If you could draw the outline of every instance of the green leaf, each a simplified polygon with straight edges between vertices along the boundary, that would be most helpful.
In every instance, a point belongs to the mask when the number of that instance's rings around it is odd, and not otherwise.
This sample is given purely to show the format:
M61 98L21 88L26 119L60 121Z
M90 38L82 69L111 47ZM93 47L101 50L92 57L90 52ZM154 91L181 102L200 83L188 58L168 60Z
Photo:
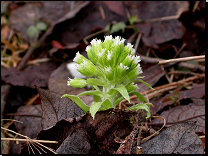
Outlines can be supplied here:
M104 30L109 31L110 29L110 23L108 24L107 25Z
M89 108L91 108L85 104L80 98L74 95L72 95L64 94L61 98L67 97L68 98L74 101L77 105L77 106L81 108L84 112L85 114L88 110L89 112Z
M99 102L99 96L93 95L93 99L95 102Z
M89 110L90 113L93 118L93 120L97 111L98 111L102 104L102 102L93 102L91 105L90 109Z
M107 99L102 103L101 107L106 108L104 109L108 109L112 108L112 105L109 99Z
M104 110L111 108L112 108L112 107L111 103L109 99L104 100L106 101L100 102L94 102L92 103L90 108L89 111L93 118L94 120L95 114L96 114L98 110ZM102 108L100 109L100 107L104 107Z
M118 86L120 87L113 88L110 90L115 90L119 92L127 101L128 99L129 104L130 102L130 98L126 88L122 85Z
M36 28L37 28L42 31L47 29L47 25L43 22L40 22L36 24Z
M147 112L147 116L146 119L150 117L149 107L145 104L138 104L136 105L128 108L126 109L133 110L137 110L135 111L142 109L146 111Z
M144 96L139 93L140 92L133 91L128 94L133 94L137 96L141 102L142 103L147 102L147 101Z
M153 104L151 103L144 103L148 106L153 106Z
M93 85L92 88L98 90L96 91L100 91L100 89L96 86Z
M8 11L8 7L9 3L5 2L6 3L1 3L1 14L2 14Z
M94 86L92 85L97 86L104 86L104 82L100 79L96 78L88 78L86 81L86 83L89 85L91 85Z
M129 22L131 26L132 25L136 22L141 22L142 20L137 18L137 17L133 15L129 18Z
M114 107L121 102L124 98L122 95L121 97L117 98L113 105Z
M138 81L144 84L150 88L150 89L155 90L154 88L153 88L147 83L142 80L138 79L139 80L135 80L133 81Z
M98 96L102 98L103 97L103 93L100 91L95 90L93 91L87 91L83 92L76 96L78 96L79 97L83 95L94 95Z
M126 25L124 22L119 22L114 24L113 24L111 29L110 34L112 34L121 30L122 30L123 34L124 33Z
M34 38L35 36L39 34L40 30L39 32L39 29L32 25L32 26L29 27L26 32L28 37L30 38Z

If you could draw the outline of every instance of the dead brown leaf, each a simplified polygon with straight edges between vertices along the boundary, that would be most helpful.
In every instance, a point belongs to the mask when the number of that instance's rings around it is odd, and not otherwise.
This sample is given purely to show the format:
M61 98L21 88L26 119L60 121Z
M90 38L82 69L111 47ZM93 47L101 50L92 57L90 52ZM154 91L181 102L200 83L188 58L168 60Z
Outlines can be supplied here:
M21 71L11 67L7 69L3 67L1 67L1 80L5 81L5 82L15 86L24 86L32 88L34 88L34 84L35 85L39 87L47 87L48 85L48 81L49 77L52 72L56 67L56 65L52 62L43 62L45 63L41 63L39 66L31 65L27 66L23 71Z

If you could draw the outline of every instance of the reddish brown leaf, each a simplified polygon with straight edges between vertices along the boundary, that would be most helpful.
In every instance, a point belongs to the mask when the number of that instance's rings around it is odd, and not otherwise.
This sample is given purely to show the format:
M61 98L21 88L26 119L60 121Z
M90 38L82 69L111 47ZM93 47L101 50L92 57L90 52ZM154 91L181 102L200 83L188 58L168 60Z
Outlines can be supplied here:
M41 99L42 105L42 125L44 130L52 127L59 121L63 119L67 119L79 116L85 113L73 102L73 101L68 98L61 98L62 95L58 93L53 92L39 88L37 88L38 91Z
M205 114L205 104L204 100L200 99L197 99L191 98L193 101L194 102L188 105L183 105L172 108L170 110L164 111L160 114L160 116L164 117L167 123L170 122L176 122L184 120L191 118L195 116L197 116ZM205 131L205 116L206 115L202 116L191 119L193 121L197 121L196 123L197 127L196 131L198 132ZM152 123L162 123L161 120L156 119L152 121L154 122Z
M138 30L143 33L142 40L145 44L147 46L158 48L158 44L159 44L175 39L179 39L182 37L183 33L182 28L182 24L176 19L171 19L173 20L160 21L149 23L139 23L135 25ZM156 2L144 1L133 1L127 6L129 6L129 10L132 15L134 15L143 20L149 20L151 19L164 17L176 15L188 9L188 2L165 1Z
M7 69L3 67L1 67L1 80L5 81L5 82L15 86L24 86L32 88L34 88L34 84L35 85L39 87L47 87L48 85L48 81L49 77L52 72L57 66L52 62L43 62L45 63L41 63L39 66L31 65L27 66L24 70L20 71L16 69L11 67Z
M166 99L173 99L174 97L174 93L168 94L161 98L156 97L156 98L151 99L150 101L154 106L155 107L150 107L151 116L152 115L153 115L160 111L166 106L174 104L175 100L180 101L184 99L184 100L188 99L187 100L191 98L201 98L205 97L205 84L193 84L193 89L189 90L187 90L179 91L178 94L179 94L178 99L166 101ZM187 103L180 103L183 104L189 104ZM163 101L164 99L164 103Z
M14 123L14 124L16 128L19 133L27 136L31 138L36 138L38 133L42 130L41 121L42 120L41 115L42 114L41 105L25 105L18 108L17 113L21 115L22 114L24 114L24 116L15 116L14 119L18 121L20 121L23 123L15 122ZM40 117L37 117L37 115L40 115ZM28 117L27 115L28 113ZM33 115L35 116L32 116Z
M163 75L164 77L164 72L162 72L161 67L159 65L156 65L152 66L142 71L145 71L140 75L138 76L145 76L142 80L146 82L151 86L153 86ZM139 92L141 92L145 91L149 89L149 87L142 83L137 83L139 88Z
M115 21L127 21L127 20L126 16L125 16L112 12L108 7L103 1L93 1L76 15L76 18L73 18L67 21L65 21L59 24L57 24L53 31L53 35L55 40L59 39L60 42L67 45L67 44L72 43L78 43L83 40L83 38L89 35L91 30L96 27L101 27L103 30L110 22ZM104 20L102 19L101 14L99 9L100 5L103 9L105 14L106 19ZM88 41L90 42L92 39L91 37ZM113 7L117 7L117 4L116 6Z
M195 122L186 122L174 125L162 131L161 133L150 140L140 145L143 149L141 154L203 154L204 150L204 147L199 145L203 143L202 142L198 136L195 133L195 131L196 127ZM132 150L132 154L136 154L136 145Z
M52 47L55 48L62 49L64 46L59 42L55 40L52 40L51 43Z
M125 14L125 10L123 4L123 2L121 1L103 1L108 7L111 11L116 13L122 16L126 15Z

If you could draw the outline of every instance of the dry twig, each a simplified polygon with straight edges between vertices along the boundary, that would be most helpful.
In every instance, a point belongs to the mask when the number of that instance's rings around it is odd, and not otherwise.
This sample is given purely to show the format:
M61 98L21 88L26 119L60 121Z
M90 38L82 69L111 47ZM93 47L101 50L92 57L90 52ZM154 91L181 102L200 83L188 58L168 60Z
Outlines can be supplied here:
M205 77L205 74L200 74L193 76L179 81L170 83L160 86L154 88L155 90L150 89L146 91L140 93L143 95L147 98L150 99L155 96L161 94L166 91L173 89L181 85L185 85L184 84L197 79ZM130 101L131 100L135 98L138 98L136 97L138 96L134 95L130 97ZM127 102L127 100L125 99L121 101L122 103Z
M181 62L177 64L179 65L177 66L187 68L193 70L198 69L204 72L205 72L205 67L200 65L193 65L188 63L182 62ZM140 55L141 60L148 63L153 63L154 64L155 63L156 64L160 61L164 61L164 59L156 58L147 57L142 55Z
M26 136L11 130L3 127L1 127L1 129L12 132L13 133L23 137L27 139L28 140L27 143L34 142L33 140L33 139L30 138ZM52 152L52 153L57 154L54 150L50 148L45 146L38 142L35 142L37 144L47 149ZM30 145L31 144L29 144L28 148L30 146L30 147L32 150L33 151L32 147Z
M175 15L173 16L169 16L165 17L157 18L146 20L144 21L146 22L150 22L148 23L152 22L156 22L170 20L177 19L181 16L179 15Z
M196 56L181 58L176 59L172 59L161 61L160 60L158 64L162 64L171 63L178 62L187 61L201 59L205 59L205 55L200 55L202 56Z
M28 139L11 138L1 138L1 140L6 141L6 140L15 141L32 141ZM33 142L46 143L59 143L56 141L42 140L36 140L32 139Z

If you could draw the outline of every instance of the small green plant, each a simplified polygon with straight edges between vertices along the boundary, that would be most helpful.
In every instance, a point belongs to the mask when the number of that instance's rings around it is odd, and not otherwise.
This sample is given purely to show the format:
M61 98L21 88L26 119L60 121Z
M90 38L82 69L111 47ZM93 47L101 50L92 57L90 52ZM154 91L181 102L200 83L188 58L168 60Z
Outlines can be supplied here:
M133 15L129 18L128 22L129 20L130 25L134 25L134 23L138 23L142 21L142 20L137 18L137 17Z
M34 27L34 25L32 25L28 28L26 32L29 38L33 38L37 35L39 35L41 31L45 31L47 29L47 25L43 22L41 22L37 23Z
M77 63L77 69L81 74L91 78L83 79L79 78L69 79L68 84L73 87L80 88L86 87L88 85L92 85L92 90L84 92L78 95L71 95L65 94L61 97L67 97L74 101L85 113L89 111L93 118L97 111L101 111L116 107L124 98L130 103L130 99L129 94L135 94L140 100L142 102L126 109L132 110L136 110L143 109L148 113L146 118L150 117L149 107L147 106L152 106L152 104L147 102L143 95L135 91L138 86L133 82L137 81L141 82L145 84L152 89L150 85L141 80L142 77L138 77L142 72L140 65L140 56L134 56L135 50L129 42L126 47L124 44L125 39L118 36L114 39L111 35L109 36L105 36L104 42L98 39L94 39L90 42L91 44L86 47L86 51L89 59L86 58L78 52L77 52L76 56L73 61ZM94 103L93 101L90 107L85 104L79 97L83 95L93 95Z

